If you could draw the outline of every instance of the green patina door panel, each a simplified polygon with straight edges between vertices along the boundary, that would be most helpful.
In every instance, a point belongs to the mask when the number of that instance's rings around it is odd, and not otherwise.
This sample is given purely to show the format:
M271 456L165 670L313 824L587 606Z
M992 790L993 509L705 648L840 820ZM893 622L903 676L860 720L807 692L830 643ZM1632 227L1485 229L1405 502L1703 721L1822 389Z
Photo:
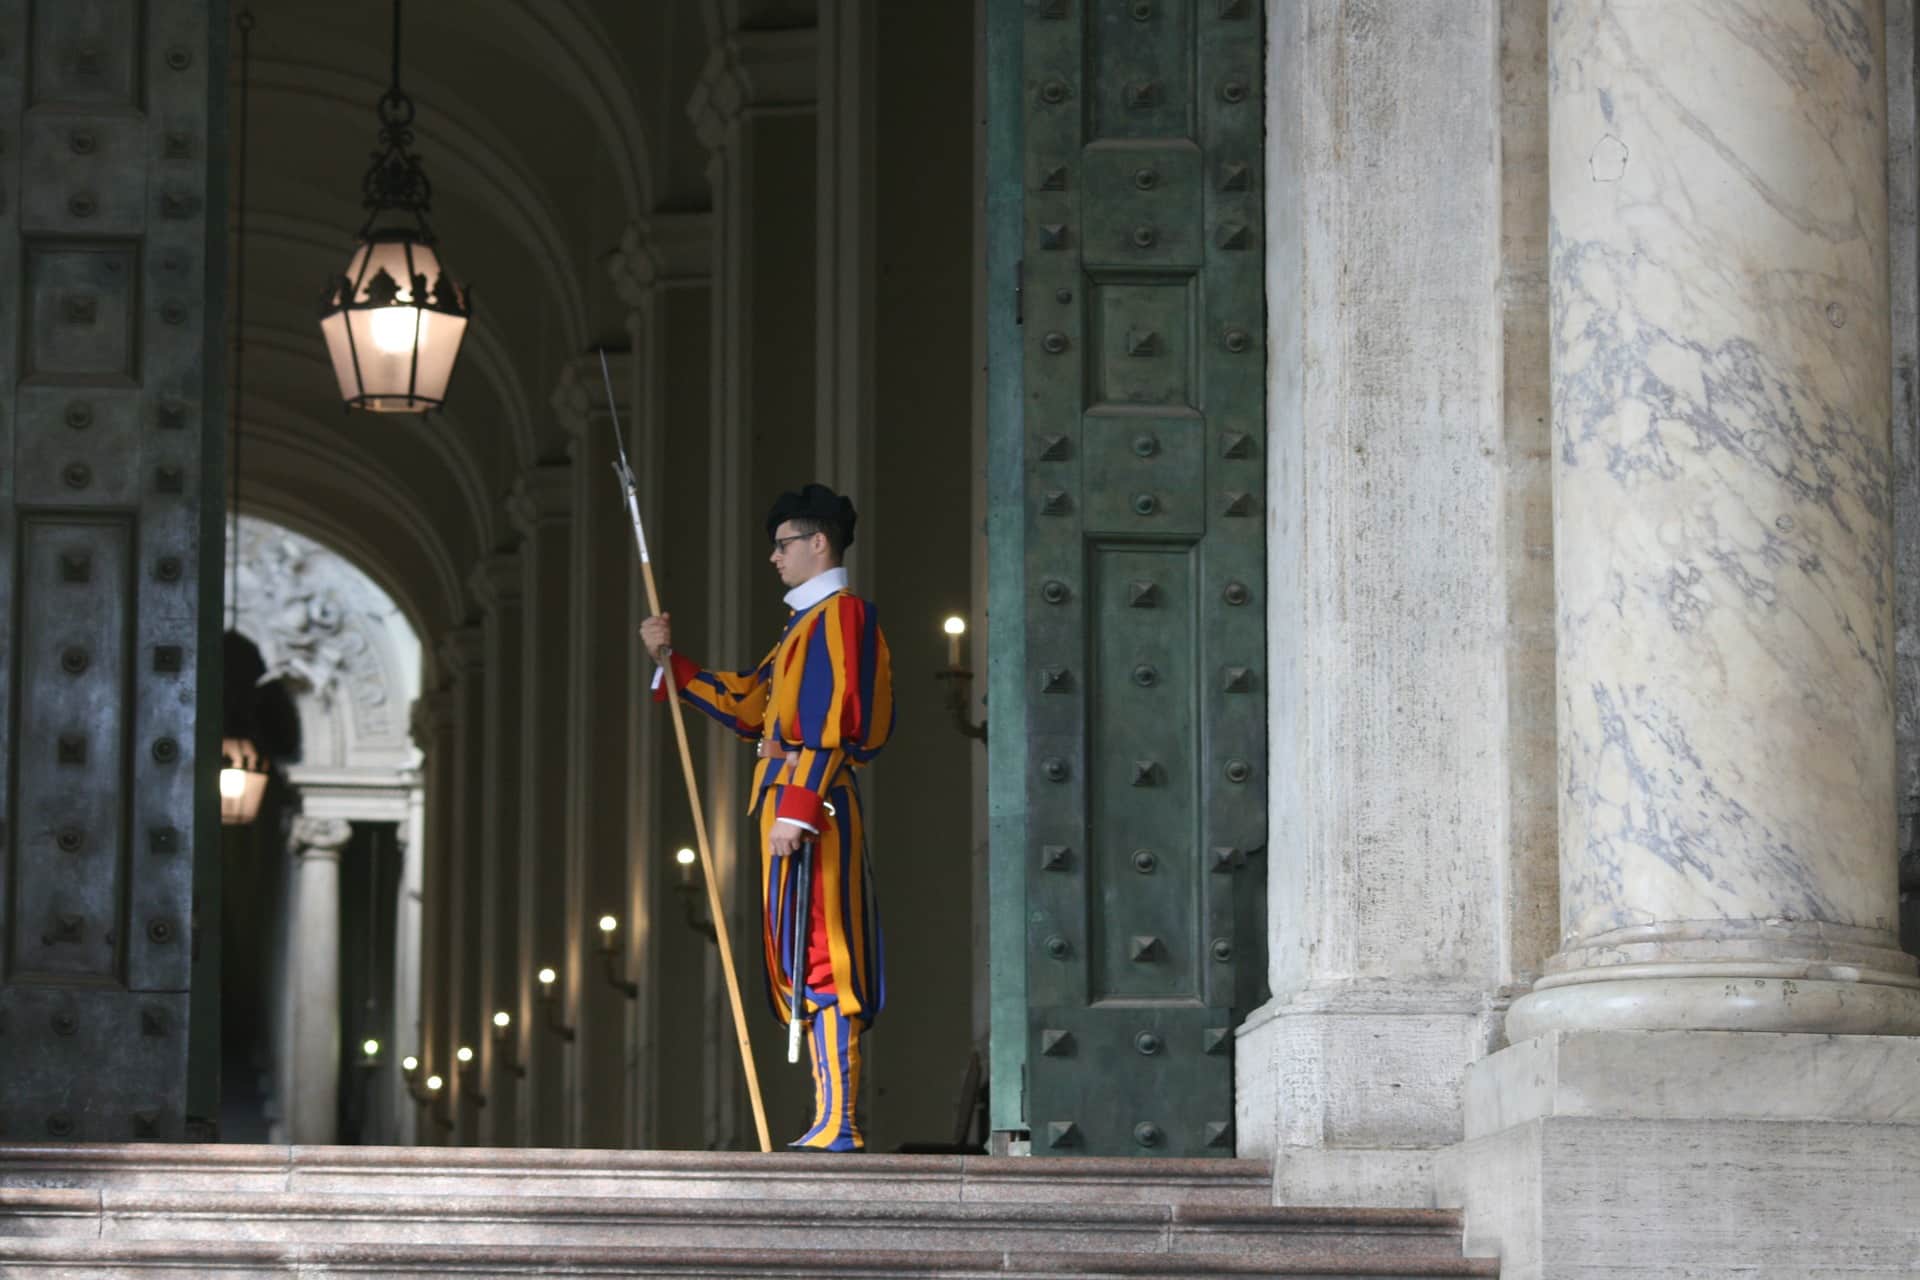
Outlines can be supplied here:
M1029 0L1021 20L1022 232L1020 610L1024 669L1017 700L1025 742L1019 894L995 894L998 911L1021 910L1025 953L1005 970L1025 975L1024 1122L1036 1154L1232 1155L1232 1027L1261 986L1265 966L1262 859L1265 832L1263 350L1261 28L1250 0Z
M0 403L0 1091L0 1137L10 1141L210 1139L217 1100L218 1023L196 929L217 844L218 715L202 716L203 689L219 685L224 308L225 4L191 0L0 0L0 279L0 347L11 353Z

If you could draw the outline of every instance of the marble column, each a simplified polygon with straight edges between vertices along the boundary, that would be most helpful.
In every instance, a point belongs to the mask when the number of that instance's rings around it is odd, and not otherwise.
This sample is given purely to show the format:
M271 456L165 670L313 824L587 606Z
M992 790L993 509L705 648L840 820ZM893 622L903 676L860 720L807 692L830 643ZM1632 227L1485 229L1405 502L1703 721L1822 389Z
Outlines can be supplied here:
M517 783L520 795L517 856L513 866L519 956L517 1015L528 1030L527 1077L520 1090L515 1121L520 1144L553 1148L566 1144L567 1082L577 1047L545 1027L550 1012L564 1025L578 1029L584 940L569 935L566 881L568 734L571 656L569 641L573 467L565 462L547 462L528 469L517 482L508 508L522 536L523 662ZM542 1001L534 973L547 965L559 974L552 1009Z
M675 424L702 420L710 412L712 217L704 213L655 214L628 230L608 266L616 291L627 306L632 352L628 449L636 474L663 606L682 620L708 617L709 566L697 550L704 537L704 495L693 487L665 483L668 454L681 438ZM624 884L624 918L633 922L622 960L642 977L630 1027L627 1144L637 1148L690 1148L705 1141L695 1112L671 1104L669 1081L708 1078L700 1035L689 1031L714 1014L700 996L711 948L685 921L675 849L692 841L690 817L669 717L644 695L628 700L628 856ZM636 563L629 569L628 688L644 690L654 667L637 640L647 603Z
M522 707L523 591L520 551L489 555L473 571L470 587L482 611L482 679L472 684L480 738L473 776L476 803L468 806L478 825L459 843L466 858L478 860L467 877L478 908L464 914L468 964L478 967L474 998L463 1002L456 1037L476 1038L490 1102L484 1117L462 1108L463 1136L484 1145L511 1146L519 1141L513 1117L519 1091L517 1077L500 1068L490 1020L493 1010L508 1010L514 1019L507 1044L513 1060L524 1063L531 1038L518 993L527 958L520 948L517 909ZM451 1082L460 1078L452 1068L450 1044L444 1077Z
M1920 1030L1920 977L1897 943L1886 121L1882 5L1876 1L1818 6L1784 0L1634 4L1563 0L1552 8L1550 265L1557 593L1562 948L1507 1019L1510 1039L1597 1028L1910 1034Z
M336 1139L341 1044L340 1007L340 855L352 834L351 824L341 819L316 819L301 815L294 818L289 842L293 883L289 930L287 1067L289 1085L284 1102L289 1141L297 1145L332 1144Z
M687 109L707 151L714 214L711 421L705 470L707 525L702 557L710 576L707 618L696 659L746 666L759 658L785 618L780 593L766 576L764 539L755 516L774 495L808 479L815 464L815 345L808 336L817 323L815 257L816 33L811 29L733 31L715 45ZM754 875L740 873L756 857L753 834L742 819L749 762L735 739L718 732L704 732L703 801L741 973L751 973L755 953L738 947L755 910ZM715 963L707 974L716 1014L708 1031L721 1070L708 1097L706 1147L746 1146L755 1142L741 1074L726 1052L732 1045ZM774 1046L762 1036L759 1074L771 1110L799 1112L807 1104L797 1074L779 1070Z
M565 933L583 965L575 1004L577 1041L568 1062L564 1135L568 1146L619 1147L626 1145L627 1060L634 1003L607 981L600 955L599 917L611 913L619 926L614 940L624 948L642 926L625 908L629 817L626 793L635 781L628 759L630 611L627 596L634 586L637 555L628 517L614 478L615 430L599 356L569 361L549 401L555 417L568 434L572 489L571 508L564 884ZM631 421L632 354L608 354L608 371L621 424ZM623 954L615 964L623 975L635 967Z

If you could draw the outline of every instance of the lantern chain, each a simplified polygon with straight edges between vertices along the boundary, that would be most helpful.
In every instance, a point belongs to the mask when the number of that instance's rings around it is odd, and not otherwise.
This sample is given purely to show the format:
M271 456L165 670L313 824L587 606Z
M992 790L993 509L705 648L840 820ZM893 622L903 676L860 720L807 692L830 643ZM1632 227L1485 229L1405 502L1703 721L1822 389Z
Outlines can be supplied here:
M363 178L363 206L370 212L362 233L363 237L381 213L399 211L410 213L418 220L424 243L433 243L427 219L433 191L418 158L411 152L416 107L400 85L401 36L401 0L393 0L392 79L389 87L377 102L380 124L378 149L371 153L371 163Z
M232 489L232 529L229 548L231 608L228 630L238 630L238 615L241 472L242 396L244 385L246 288L246 229L248 190L250 67L250 39L256 21L250 9L243 9L236 20L240 36L241 73L240 82L239 143L237 162L237 205L235 219L235 282L233 383L231 395L232 435L231 483Z

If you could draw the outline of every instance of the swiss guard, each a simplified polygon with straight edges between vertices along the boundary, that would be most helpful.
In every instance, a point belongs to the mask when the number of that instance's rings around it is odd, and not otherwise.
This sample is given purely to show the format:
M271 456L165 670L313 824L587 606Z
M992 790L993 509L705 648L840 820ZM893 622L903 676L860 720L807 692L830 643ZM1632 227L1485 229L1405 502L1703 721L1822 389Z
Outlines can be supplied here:
M679 697L755 745L758 758L749 811L759 814L764 894L763 950L769 998L783 1024L803 1018L816 1092L814 1123L791 1148L841 1152L864 1150L860 1110L861 1040L885 1003L882 937L856 774L886 745L893 723L890 658L874 604L850 593L842 558L852 540L857 516L851 501L823 485L810 484L781 496L766 517L772 564L786 587L790 612L782 636L762 661L745 671L708 670L672 651L668 662ZM649 653L671 648L670 614L647 619L640 631ZM666 701L664 681L656 674L655 701Z

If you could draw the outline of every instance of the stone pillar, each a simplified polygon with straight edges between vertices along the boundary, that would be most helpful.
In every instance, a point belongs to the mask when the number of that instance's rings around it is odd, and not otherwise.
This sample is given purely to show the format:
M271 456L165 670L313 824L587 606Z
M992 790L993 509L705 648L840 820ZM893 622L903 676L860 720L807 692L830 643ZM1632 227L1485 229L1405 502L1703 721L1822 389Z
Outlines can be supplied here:
M467 857L478 861L467 877L479 907L465 914L467 963L477 975L473 999L463 1001L456 1038L477 1037L490 1104L483 1117L467 1106L460 1113L466 1141L509 1147L518 1141L514 1115L519 1089L515 1075L499 1067L490 1020L493 1010L508 1010L514 1018L507 1044L516 1061L525 1063L530 1034L520 1000L521 976L528 960L520 947L517 905L521 757L523 614L521 556L518 549L489 556L472 573L471 589L482 610L482 678L471 686L480 733L474 774L477 827L459 842ZM441 1073L450 1083L458 1079L449 1044Z
M462 926L455 906L463 903L462 881L452 873L454 819L458 787L459 699L455 691L460 677L451 675L445 687L419 696L411 711L413 739L421 751L424 789L405 837L406 857L397 919L414 931L414 947L396 943L396 967L403 986L397 991L395 1039L387 1054L400 1098L408 1097L396 1064L407 1054L424 1061L438 1060L428 1046L444 1046L452 1034L460 987L458 940ZM405 1103L398 1108L404 1142L439 1140L431 1126L415 1126L415 1108ZM454 666L442 656L443 670Z
M872 432L874 415L874 268L876 231L873 165L875 160L876 22L873 0L839 0L820 7L817 34L816 224L815 433L814 477L852 498L861 514L861 540L848 552L847 567L872 593L874 580L861 572L865 546L875 545Z
M700 997L711 949L686 923L673 850L692 841L690 817L668 713L644 695L654 665L638 641L638 627L648 608L636 560L629 551L628 686L636 694L628 700L628 856L624 884L624 918L633 922L622 961L640 975L641 989L630 1024L627 1145L637 1148L691 1148L704 1143L696 1112L672 1104L673 1082L709 1077L698 1026L714 1014ZM704 495L692 486L665 483L670 456L679 456L678 422L699 421L710 411L712 220L707 214L656 214L627 231L609 266L615 288L628 308L632 413L624 418L663 607L675 614L689 640L697 642L699 621L708 616L709 566L698 550L705 536Z
M1566 0L1551 7L1551 283L1562 947L1506 1020L1510 1046L1476 1065L1466 1079L1466 1141L1441 1161L1437 1198L1466 1208L1468 1252L1499 1257L1508 1280L1591 1275L1816 1274L1840 1255L1860 1273L1911 1269L1911 1240L1899 1214L1920 1193L1912 1099L1920 1090L1920 981L1896 941L1886 81L1882 4L1814 7L1790 0L1671 0L1655 5Z
M1626 6L1578 0L1554 8L1551 167L1562 948L1508 1018L1509 1038L1600 1028L1912 1033L1920 1030L1920 978L1897 942L1885 97L1881 4L1858 5L1853 24L1778 0ZM1796 54L1774 58L1752 42L1755 23ZM1730 68L1728 76L1698 77L1699 65Z
M426 1004L422 965L427 952L425 944L425 865L428 846L437 841L444 854L446 841L428 819L428 780L423 776L421 785L410 790L408 797L409 818L400 830L399 849L402 861L395 902L394 1029L391 1042L385 1047L380 1078L387 1096L386 1113L392 1119L388 1140L397 1145L412 1145L417 1141L416 1112L399 1065L405 1054L418 1052L425 1023Z
M707 150L714 211L713 282L712 428L703 479L709 516L703 558L709 574L707 625L695 658L745 667L763 655L785 617L780 592L767 575L757 515L777 493L805 480L815 466L815 345L805 337L818 322L814 182L816 43L813 29L732 31L714 47L687 109ZM748 762L736 737L705 731L704 804L740 972L751 973L756 950L740 945L755 910L755 836L743 819ZM755 1141L740 1073L727 1054L717 1052L716 1087L709 1097L707 1147L750 1145ZM777 1070L775 1049L764 1036L760 1077L771 1111L800 1113L807 1102L798 1074ZM709 1043L732 1042L715 962L709 970Z
M447 633L438 648L452 691L451 717L456 727L445 769L449 791L442 825L445 848L439 892L429 887L429 906L439 899L437 909L446 920L438 950L445 987L443 1016L434 1026L420 1054L424 1075L437 1072L450 1081L456 1077L454 1051L485 1011L489 1002L483 965L486 901L482 849L490 799L485 744L489 724L487 638L483 625L468 625ZM439 1143L447 1132L435 1123L421 1129Z
M293 882L289 932L288 1002L290 1014L288 1040L289 1087L283 1099L290 1143L322 1146L336 1141L341 1045L339 971L340 937L340 855L352 834L351 823L337 819L317 819L296 815L289 839Z
M613 914L623 951L641 925L625 908L628 843L628 790L636 784L628 758L630 612L626 596L636 583L637 554L629 520L611 469L616 453L607 386L597 354L567 363L549 404L570 438L572 520L566 714L565 880L562 890L566 935L582 971L578 977L576 1035L565 1087L564 1141L569 1146L618 1147L626 1145L627 1063L634 1003L606 981L598 919ZM631 421L632 354L619 352L606 358L621 423ZM635 971L624 954L616 964L624 975Z
M566 1025L578 1029L584 940L569 933L566 889L568 732L571 658L569 640L573 468L565 462L548 462L523 472L509 502L509 513L522 535L523 651L518 768L519 806L518 845L513 884L520 956L518 1018L529 1025L527 1071L515 1116L519 1143L553 1148L566 1144L567 1084L575 1048L544 1026L551 1010L541 1000L535 973L546 965L559 973L553 1015Z
M1525 749L1520 727L1551 724L1550 565L1512 513L1546 510L1543 358L1533 374L1502 328L1508 310L1522 332L1539 327L1545 307L1528 314L1527 277L1503 271L1503 213L1525 220L1526 189L1503 189L1504 6L1491 0L1366 6L1311 0L1270 6L1266 193L1269 356L1267 459L1270 789L1267 863L1270 1002L1249 1013L1235 1045L1237 1152L1273 1160L1277 1203L1405 1205L1429 1200L1436 1153L1461 1139L1464 1074L1496 1037L1503 995L1552 949L1551 923L1521 909L1529 885L1553 876L1551 759Z

